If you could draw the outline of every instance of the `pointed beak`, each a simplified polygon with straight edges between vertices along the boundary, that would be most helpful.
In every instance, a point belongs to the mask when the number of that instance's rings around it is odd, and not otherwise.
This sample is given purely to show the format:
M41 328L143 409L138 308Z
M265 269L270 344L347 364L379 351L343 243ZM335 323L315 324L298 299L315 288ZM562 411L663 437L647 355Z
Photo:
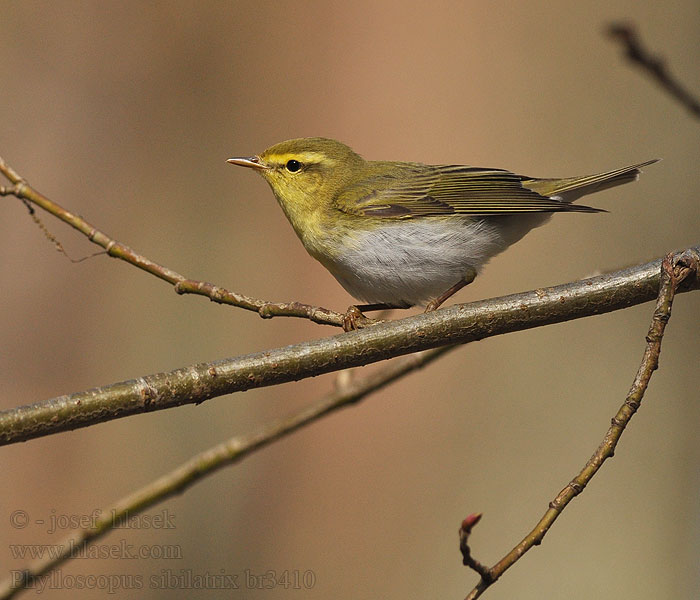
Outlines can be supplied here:
M244 157L236 158L231 158L227 160L227 162L236 165L250 168L258 170L265 170L271 168L260 161L260 157L256 156L245 158Z

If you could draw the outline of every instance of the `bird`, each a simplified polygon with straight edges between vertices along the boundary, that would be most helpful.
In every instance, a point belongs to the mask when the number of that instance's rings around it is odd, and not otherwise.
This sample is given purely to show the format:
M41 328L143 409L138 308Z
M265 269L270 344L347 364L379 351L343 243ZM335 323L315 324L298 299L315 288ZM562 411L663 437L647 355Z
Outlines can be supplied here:
M230 158L227 162L254 170L266 180L286 216L308 253L322 264L354 298L364 303L349 307L343 324L346 330L356 328L365 311L425 305L426 312L433 311L463 287L471 283L488 260L521 239L529 231L546 223L554 212L594 213L607 211L573 202L584 196L637 180L642 167L655 163L656 159L597 174L564 178L538 178L516 174L504 169L448 164L429 165L415 162L366 160L345 144L322 136L285 140L254 156Z

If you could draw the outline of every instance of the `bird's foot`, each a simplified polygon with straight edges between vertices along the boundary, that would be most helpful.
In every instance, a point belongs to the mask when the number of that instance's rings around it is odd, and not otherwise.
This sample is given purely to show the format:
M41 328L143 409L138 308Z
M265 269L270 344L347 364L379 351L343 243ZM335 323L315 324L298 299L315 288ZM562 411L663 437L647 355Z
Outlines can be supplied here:
M464 278L447 290L442 294L428 303L425 309L424 313L432 312L436 310L450 297L474 280L476 276L476 271L471 271L466 274Z
M349 306L343 318L343 329L347 332L359 329L378 322L376 320L366 317L358 306L353 305Z
M406 308L406 306L393 305L384 303L373 303L375 304L353 305L348 308L343 319L343 327L345 331L355 330L383 322L383 319L372 319L365 316L363 312L371 311L390 310L396 308Z
M442 302L439 298L436 298L428 303L426 306L424 311L425 313L432 312L438 309Z

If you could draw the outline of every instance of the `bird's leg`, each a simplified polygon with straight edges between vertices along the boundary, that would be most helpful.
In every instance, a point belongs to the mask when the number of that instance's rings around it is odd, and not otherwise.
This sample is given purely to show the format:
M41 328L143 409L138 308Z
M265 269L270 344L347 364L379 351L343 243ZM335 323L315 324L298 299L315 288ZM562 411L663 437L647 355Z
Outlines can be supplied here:
M446 300L475 279L476 275L476 271L472 270L466 274L464 278L447 290L442 294L428 303L425 309L426 313L437 310Z
M348 308L343 319L343 328L346 332L349 331L359 329L358 324L362 323L364 325L369 324L372 320L367 318L363 313L364 312L383 310L388 310L396 308L406 308L406 306L401 306L382 303L373 303L375 304L353 305Z

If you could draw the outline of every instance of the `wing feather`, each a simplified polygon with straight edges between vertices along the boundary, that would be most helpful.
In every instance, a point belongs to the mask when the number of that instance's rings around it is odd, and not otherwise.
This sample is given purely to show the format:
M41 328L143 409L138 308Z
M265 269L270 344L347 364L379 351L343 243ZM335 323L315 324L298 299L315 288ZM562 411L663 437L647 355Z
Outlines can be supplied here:
M541 194L523 185L532 179L503 170L453 165L388 164L383 170L378 162L377 174L371 173L343 192L336 200L336 206L345 212L359 215L401 219L459 214L470 216L487 216L523 213L568 211L595 212L600 210L588 206L574 205Z

